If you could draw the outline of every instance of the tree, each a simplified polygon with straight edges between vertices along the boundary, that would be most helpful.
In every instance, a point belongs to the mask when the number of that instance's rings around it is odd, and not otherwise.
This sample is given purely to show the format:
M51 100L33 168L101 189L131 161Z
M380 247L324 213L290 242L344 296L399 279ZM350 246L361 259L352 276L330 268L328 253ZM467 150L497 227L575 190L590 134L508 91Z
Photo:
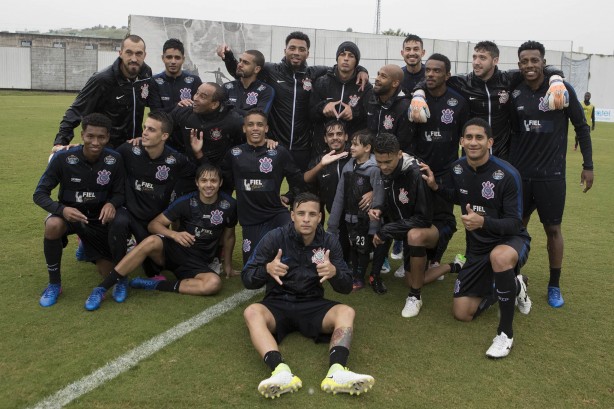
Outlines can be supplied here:
M388 29L382 32L383 35L394 36L400 36L405 37L409 34L407 33L406 33L399 28L395 30L391 29Z

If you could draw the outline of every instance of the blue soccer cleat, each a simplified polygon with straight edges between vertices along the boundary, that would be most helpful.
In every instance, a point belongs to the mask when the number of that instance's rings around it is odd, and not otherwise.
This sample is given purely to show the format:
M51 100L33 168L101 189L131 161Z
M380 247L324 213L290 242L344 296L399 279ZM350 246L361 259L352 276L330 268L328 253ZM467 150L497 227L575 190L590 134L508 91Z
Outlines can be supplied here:
M78 246L75 255L77 261L87 261L87 256L86 256L84 248L83 243L79 238L78 240Z
M156 289L157 286L160 281L155 279L138 277L133 279L129 282L130 287L139 289L152 290Z
M553 287L549 286L548 289L548 303L551 307L555 308L559 308L563 306L564 304L564 300L562 296L561 291L559 287Z
M106 289L102 287L95 287L90 295L87 299L85 303L85 310L92 311L97 310L100 306L105 297L106 293Z
M127 297L128 291L128 282L127 278L123 278L115 284L112 294L113 298L116 302L121 303L125 301Z
M62 292L61 284L52 284L50 282L43 292L39 301L39 304L43 307L50 307L56 303L59 296Z

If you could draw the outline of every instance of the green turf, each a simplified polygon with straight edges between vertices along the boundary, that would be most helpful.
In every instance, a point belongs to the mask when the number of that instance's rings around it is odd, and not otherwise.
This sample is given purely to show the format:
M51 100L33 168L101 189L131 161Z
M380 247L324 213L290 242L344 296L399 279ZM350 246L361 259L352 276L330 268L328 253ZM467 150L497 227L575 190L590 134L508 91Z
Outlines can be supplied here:
M354 340L349 365L354 370L373 375L377 381L372 391L360 397L329 396L318 389L327 368L327 348L293 334L280 346L286 360L303 381L303 390L270 402L256 392L257 383L269 373L251 346L242 316L243 305L204 326L138 364L134 368L68 405L72 408L313 407L349 408L514 407L613 407L614 397L614 359L611 352L614 328L611 267L614 261L610 245L614 233L612 196L614 181L607 176L614 173L614 124L598 123L593 138L596 187L584 195L579 185L581 154L570 149L568 156L568 194L563 230L566 243L562 285L566 305L557 311L547 306L545 294L548 277L545 237L535 215L529 227L533 239L529 261L523 272L530 277L529 293L534 301L530 316L515 315L515 347L505 360L491 361L484 357L498 324L496 307L473 323L458 323L451 316L453 277L430 285L423 290L424 306L418 318L404 319L399 315L407 292L401 280L389 275L383 277L391 291L382 297L368 289L345 297L327 289L328 296L352 305L357 311ZM98 312L86 312L82 306L92 287L100 281L91 265L74 261L75 241L72 237L63 261L64 293L55 307L44 309L38 306L38 298L47 281L42 250L42 229L45 212L32 203L32 193L45 165L60 119L75 94L0 92L0 138L3 147L0 152L1 260L3 283L0 289L0 408L29 407L142 343L242 289L239 278L224 280L224 289L218 296L203 298L133 290L124 305L107 299ZM456 233L445 258L463 250L464 234Z

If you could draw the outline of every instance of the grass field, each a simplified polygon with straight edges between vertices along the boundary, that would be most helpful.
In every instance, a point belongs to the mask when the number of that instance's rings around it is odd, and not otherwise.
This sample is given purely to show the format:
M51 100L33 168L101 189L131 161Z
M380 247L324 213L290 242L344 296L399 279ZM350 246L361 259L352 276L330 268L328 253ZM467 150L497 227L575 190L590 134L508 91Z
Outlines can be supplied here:
M459 323L451 317L453 277L434 283L423 290L424 307L418 317L404 320L400 315L406 293L402 280L384 275L390 292L380 297L368 289L344 297L327 288L327 296L352 305L358 311L349 368L373 375L377 381L372 391L359 397L325 395L318 387L328 367L327 345L316 345L294 333L280 346L286 360L304 384L300 392L269 402L256 393L258 382L268 376L268 370L252 348L241 314L247 301L138 363L135 367L66 405L71 408L263 408L267 407L394 408L421 407L498 408L614 407L614 316L612 306L614 254L611 241L614 236L613 179L608 178L614 172L614 124L598 124L593 136L596 185L585 195L579 185L581 154L569 149L567 204L563 228L566 241L562 286L566 304L562 309L551 309L546 302L548 267L544 235L536 216L528 227L533 239L529 261L523 272L529 276L533 310L529 316L515 315L515 345L508 359L491 361L483 356L496 332L497 307L472 323ZM0 408L20 408L32 406L148 340L242 290L240 279L225 280L220 295L204 298L133 290L123 305L108 299L97 312L86 312L82 306L92 288L100 281L92 265L74 260L75 241L72 237L63 259L63 293L57 305L43 310L37 302L47 280L42 248L43 211L32 203L32 193L44 168L61 116L75 95L16 92L0 92L0 156L1 250L0 325ZM456 233L445 258L464 250L464 233Z

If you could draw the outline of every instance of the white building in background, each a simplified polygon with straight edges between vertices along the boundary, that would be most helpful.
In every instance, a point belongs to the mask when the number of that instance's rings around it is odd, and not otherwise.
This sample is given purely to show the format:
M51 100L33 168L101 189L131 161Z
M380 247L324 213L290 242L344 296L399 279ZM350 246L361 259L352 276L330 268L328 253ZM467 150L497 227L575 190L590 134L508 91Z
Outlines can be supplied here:
M263 52L267 61L278 62L283 56L285 36L292 31L302 31L310 36L311 48L308 63L312 65L334 65L337 46L346 39L355 42L361 50L361 65L367 68L372 78L382 65L390 63L403 65L400 54L403 38L364 33L266 25L132 15L129 22L130 32L142 36L146 42L148 55L146 60L155 74L165 69L160 58L164 41L173 37L183 41L186 48L186 61L184 68L198 74L205 81L225 82L233 79L215 53L216 47L222 43L229 44L236 54L248 49L257 49ZM94 72L111 64L116 57L120 40L25 34L0 33L0 88L13 89L54 90L77 91ZM592 101L597 106L596 117L598 121L614 122L614 81L610 75L614 70L614 56L546 50L547 62L562 69L567 79L574 87L580 99L586 91L592 92ZM471 58L475 43L423 38L426 56L436 52L446 55L452 61L452 74L471 72ZM499 68L504 70L517 68L517 46L500 46Z

